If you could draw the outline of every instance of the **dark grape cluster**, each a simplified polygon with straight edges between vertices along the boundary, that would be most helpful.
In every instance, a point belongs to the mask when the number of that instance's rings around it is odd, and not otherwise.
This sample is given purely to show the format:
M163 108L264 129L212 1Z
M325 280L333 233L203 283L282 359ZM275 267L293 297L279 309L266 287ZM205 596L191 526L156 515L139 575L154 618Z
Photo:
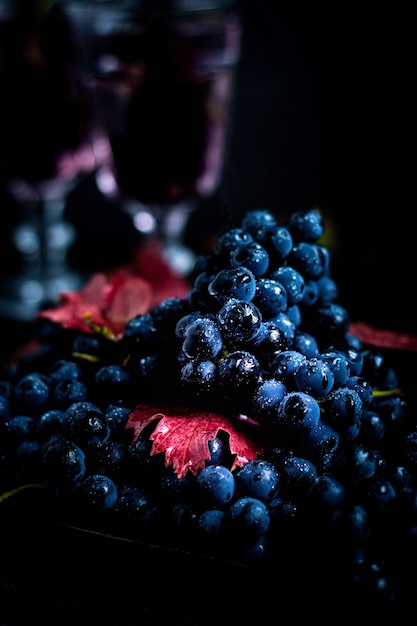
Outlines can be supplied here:
M170 297L147 313L128 321L123 336L116 342L99 335L68 331L43 321L39 350L14 364L0 382L0 483L5 489L21 483L46 484L56 509L100 524L104 521L129 536L150 537L245 563L268 562L281 569L319 561L328 578L381 603L394 604L417 592L417 578L409 569L417 554L417 426L410 414L398 374L383 352L363 346L351 333L348 311L338 303L338 288L331 276L331 260L327 248L320 243L325 228L321 211L314 209L294 212L283 225L269 210L257 209L246 214L239 226L220 235L215 249L197 258L187 298ZM161 455L150 455L149 430L133 442L131 429L126 429L127 419L137 404L146 402L190 406L227 415L249 416L256 438L264 443L264 453L235 470L227 435L220 433L209 442L210 458L196 476L189 472L180 480ZM236 427L248 428L243 418Z

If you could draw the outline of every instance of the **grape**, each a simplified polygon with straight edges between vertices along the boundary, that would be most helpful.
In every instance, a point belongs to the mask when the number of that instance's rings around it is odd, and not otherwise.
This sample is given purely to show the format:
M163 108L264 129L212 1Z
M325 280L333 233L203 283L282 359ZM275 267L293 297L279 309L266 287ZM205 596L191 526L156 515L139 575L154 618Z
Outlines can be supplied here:
M302 241L294 245L288 257L288 262L291 266L302 274L306 280L314 279L323 275L328 270L328 257L326 249L322 246L304 241Z
M35 419L29 416L23 415L18 415L11 418L8 422L6 429L6 434L11 441L12 439L14 443L19 442L19 443L25 440L35 439L37 428L37 423Z
M269 264L269 255L263 246L259 243L255 241L251 241L240 245L234 248L230 256L232 266L243 266L247 268L258 278L265 274Z
M405 565L413 567L417 551L417 426L399 373L391 364L388 352L364 346L350 331L349 313L338 301L338 286L330 274L330 254L320 242L324 227L323 215L317 208L294 212L283 224L268 209L257 209L247 212L240 225L221 234L214 249L199 257L190 276L190 289L187 298L171 297L127 322L121 337L112 341L103 334L58 328L51 323L42 326L40 349L13 365L0 381L0 480L6 491L18 481L44 483L53 502L80 516L92 517L131 538L172 544L243 562L267 563L285 573L289 566L298 576L307 560L323 563L326 579L351 597L372 598L378 603L413 603L417 590L417 579L405 576ZM156 453L152 436L154 424L147 425L139 435L125 426L138 404L155 405L185 406L207 414L214 410L234 425L232 435L220 428L201 450L199 469L180 478L168 462L171 451ZM185 446L184 455L194 455L195 440ZM255 458L245 456L252 452L251 443L258 452Z
M324 510L332 510L341 506L344 501L346 494L346 490L343 484L333 477L326 475L319 475L315 480L310 487L308 496L312 501L312 505L318 505L324 508Z
M268 278L260 278L257 282L253 300L254 304L258 307L264 320L270 320L280 313L285 311L287 308L287 295L285 289L278 281Z
M264 502L269 502L278 494L280 486L280 476L277 470L272 463L262 459L258 459L250 461L237 472L235 480L237 491L258 499Z
M294 350L299 352L305 356L309 359L315 357L319 357L319 347L317 342L315 338L309 333L300 330L296 330L292 346Z
M218 386L218 377L217 366L213 361L207 360L199 361L191 360L182 367L180 379L185 388L186 388L197 397L201 395L206 395L211 393Z
M315 357L312 357L301 363L294 373L294 381L298 390L312 395L316 397L325 396L332 390L334 382L334 377L332 371L326 362Z
M80 402L86 400L88 396L86 384L82 381L77 379L61 379L53 386L51 393L51 400L55 408L62 410L64 410L76 402Z
M131 485L126 485L119 489L117 495L117 500L115 504L115 509L117 513L123 517L123 521L132 524L148 525L156 518L156 512L154 504L148 493L141 488Z
M285 350L276 353L270 360L270 366L273 373L276 378L284 383L289 389L293 389L295 386L295 374L301 364L305 363L308 358L296 350Z
M319 209L311 208L312 209L295 211L288 217L288 227L292 235L294 242L302 241L309 242L315 242L323 236L325 227L323 215Z
M283 398L287 391L287 389L284 383L274 378L268 379L260 379L254 388L251 398L250 404L251 414L256 418L263 422L269 422L271 417L274 413L274 409Z
M241 222L243 230L249 232L252 236L256 237L259 229L263 226L277 227L277 221L275 216L272 212L267 209L254 209L246 212L243 217Z
M53 436L42 445L41 452L42 461L46 474L50 480L63 486L76 483L83 478L86 472L85 457L84 451L77 445L62 435L58 434Z
M235 490L235 479L233 473L227 468L221 465L213 464L215 465L208 465L200 471L197 477L196 482L200 495L209 506L215 505L220 506L229 503L233 498Z
M334 379L334 384L337 386L341 386L346 382L350 375L350 370L349 361L346 355L342 352L334 350L329 350L320 353L316 356L326 362L332 372Z
M258 307L253 303L231 298L222 306L217 315L217 319L219 323L222 337L226 340L233 341L237 345L241 343L253 341L261 329L262 317Z
M233 502L227 513L227 521L232 533L236 535L238 539L246 541L257 539L266 533L270 525L270 517L267 505L259 499L248 496L242 496Z
M256 236L256 240L261 243L268 253L271 260L274 264L288 257L292 249L293 242L290 231L284 226L269 224L263 224L257 231Z
M253 237L247 229L243 228L233 228L221 234L217 239L216 250L225 260L229 260L231 253L238 247L253 241Z
M38 373L32 373L24 376L17 382L14 391L14 400L18 409L23 413L39 413L46 405L49 399L50 391L50 384L47 377Z
M197 523L197 531L201 534L204 541L209 539L218 541L222 532L226 515L225 511L218 509L207 509L198 516Z
M316 398L307 393L300 391L293 391L285 394L282 400L276 404L276 408L274 417L274 421L286 430L291 430L295 429L300 432L310 430L318 425L320 417L320 408Z
M221 350L223 345L223 340L222 335L217 325L213 320L205 318L200 318L190 323L185 329L182 349L185 355L190 358L195 358L201 360L206 360L217 356Z
M70 440L75 442L80 445L85 445L89 443L101 443L106 441L110 434L110 428L105 414L100 410L93 407L81 407L76 403L79 408L74 411L74 405L70 406L71 418L69 419L67 414L64 423L64 433Z
M251 271L244 267L239 266L220 270L208 285L208 293L216 298L221 304L225 303L228 298L235 298L250 301L255 294L256 288L256 277Z
M103 511L112 509L116 503L118 494L116 485L111 478L105 475L97 474L92 474L84 477L76 488L76 495L81 505L95 511Z
M63 423L65 416L65 412L60 409L52 409L47 411L40 416L37 422L37 429L39 436L42 440L46 440L48 438L53 434L63 433Z
M218 366L219 382L220 386L224 388L227 393L234 393L242 391L246 394L250 394L251 390L255 387L260 375L260 368L259 363L255 356L249 352L241 350L232 352L228 354L220 361Z
M345 386L334 389L326 395L321 403L324 419L337 430L342 430L358 423L361 418L365 408L361 398L357 391Z
M304 296L305 288L306 284L302 274L292 267L288 265L279 267L270 274L270 278L279 282L284 288L287 295L287 303L288 307L301 302Z

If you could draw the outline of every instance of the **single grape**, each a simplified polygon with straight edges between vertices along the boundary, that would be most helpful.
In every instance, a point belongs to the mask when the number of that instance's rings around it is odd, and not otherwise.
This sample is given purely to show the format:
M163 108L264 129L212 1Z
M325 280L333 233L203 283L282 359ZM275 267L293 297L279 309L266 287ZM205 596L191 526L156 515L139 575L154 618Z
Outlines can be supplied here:
M233 343L236 347L241 343L254 341L261 329L262 321L262 316L257 306L252 302L231 298L223 305L217 314L217 320L221 331L221 335L224 339Z
M312 357L301 363L294 373L294 381L298 390L317 397L325 396L332 390L334 383L334 376L330 368L326 362L316 357Z
M250 496L267 503L277 496L280 488L280 477L279 473L273 464L263 459L256 459L248 462L238 471L235 478L236 490L241 496Z
M258 278L265 274L269 264L269 255L263 246L259 243L255 241L250 241L235 247L230 256L230 261L232 266L243 266L247 268Z
M196 484L198 491L198 497L202 502L208 506L223 506L229 503L233 498L235 490L235 481L234 474L227 468L221 465L208 465L198 473L196 480Z
M244 267L239 266L220 270L208 285L208 293L216 298L218 302L222 305L230 298L234 298L251 301L255 294L257 281L255 275L248 269Z
M101 512L111 510L116 504L118 494L117 487L113 480L108 476L100 474L91 474L84 477L76 488L76 496L79 503L88 510Z
M226 518L230 533L235 540L249 543L265 534L268 531L271 521L267 505L259 499L248 496L242 496L233 502L228 509Z

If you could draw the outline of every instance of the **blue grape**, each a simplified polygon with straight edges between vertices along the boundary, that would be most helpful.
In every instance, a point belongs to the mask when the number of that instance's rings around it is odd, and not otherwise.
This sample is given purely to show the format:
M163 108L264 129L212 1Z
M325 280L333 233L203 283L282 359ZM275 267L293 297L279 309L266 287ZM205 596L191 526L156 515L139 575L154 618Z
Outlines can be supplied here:
M217 388L218 382L218 373L216 364L210 360L201 360L203 361L190 360L181 367L180 378L182 385L195 395L197 397L201 395L204 396L212 393Z
M274 378L268 379L260 379L257 383L252 393L250 401L250 411L252 416L262 422L268 422L273 414L273 410L283 398L288 390L284 383Z
M134 485L126 485L118 489L117 500L114 507L116 512L123 517L123 521L136 525L149 525L156 519L156 508L155 504L147 491Z
M327 270L329 261L327 251L323 246L313 243L302 241L294 245L288 256L288 264L298 271L303 276L305 280L315 279L323 275Z
M182 349L185 355L190 358L195 358L199 360L207 360L217 356L221 350L223 345L223 338L218 326L212 319L206 318L198 318L186 327L184 333L184 339L182 345Z
M326 475L319 475L309 488L308 496L312 501L314 505L317 505L327 510L333 510L342 505L346 497L346 489L343 484L332 476Z
M233 250L242 245L253 241L253 237L247 229L238 227L240 228L233 228L222 233L217 239L216 248L216 252L228 261Z
M312 279L309 280L305 279L305 285L302 300L301 298L300 304L304 309L308 308L312 308L319 303L319 290L318 286L317 281Z
M275 264L276 264L285 259L290 255L293 245L293 240L290 231L283 225L265 224L258 228L255 238L267 251L271 260Z
M46 376L36 373L32 373L25 375L19 379L14 389L14 400L19 411L31 415L39 414L43 408L47 405L50 394L50 382Z
M209 284L208 289L209 295L214 296L222 305L230 298L235 298L250 301L254 297L256 289L256 277L251 271L244 267L239 266L220 270Z
M86 401L88 397L88 393L86 385L82 380L74 379L62 379L57 382L52 389L51 394L51 400L55 407L61 410L66 410L71 405L76 402Z
M245 464L237 473L235 478L236 488L237 492L241 495L250 496L267 503L277 496L280 488L280 477L279 473L273 464L263 459L255 459Z
M236 393L243 391L248 395L256 384L260 375L260 366L256 357L248 351L239 350L230 353L221 359L218 365L219 385L225 389L227 393L231 392Z
M287 296L287 305L290 307L295 304L299 304L303 300L306 283L302 274L292 267L288 265L281 266L276 269L270 274L270 278L278 281L285 289Z
M89 405L85 406L75 403L78 408L74 411L74 404L69 407L71 418L66 415L64 422L64 434L73 441L82 446L91 443L101 443L105 441L109 438L110 432L109 424L105 415L101 410Z
M287 309L287 295L285 289L278 281L268 278L261 278L257 280L255 292L253 298L253 302L258 308L264 320L270 320Z
M229 503L233 498L235 490L235 479L233 473L223 465L208 465L198 473L196 481L196 485L198 489L198 493L203 502L210 506L214 505L219 506L223 506Z
M75 484L83 478L86 472L85 455L84 451L77 445L62 435L58 434L53 436L44 443L41 448L41 458L47 478L52 482L56 483L63 486Z
M223 535L226 514L224 510L218 509L207 509L198 515L196 522L196 529L201 535L204 541L208 540L217 542Z
M265 274L269 264L269 255L263 246L259 243L255 241L250 241L235 247L230 256L230 261L232 266L243 266L247 268L258 278Z
M266 209L254 209L246 212L242 219L241 224L242 228L249 233L254 237L256 237L258 232L261 227L277 227L277 221L275 216L270 210Z
M6 434L9 440L15 445L26 440L33 440L36 438L37 430L37 421L32 417L24 415L16 415L9 420L6 429Z
M48 373L49 378L54 381L69 379L82 379L82 370L74 361L70 361L66 359L59 359L49 368Z
M299 391L290 391L284 395L283 399L275 406L275 411L273 421L286 429L294 429L300 433L304 431L308 431L317 426L320 418L320 408L316 398L307 393Z
M316 208L309 208L311 209L294 211L288 218L287 225L295 242L301 241L310 242L315 242L321 238L324 233L325 226L324 221L324 217L321 211Z
M285 493L292 493L293 498L298 498L305 495L317 478L317 469L314 463L308 459L295 455L286 455L280 460L278 466L282 480L282 487Z
M334 350L329 350L319 353L318 357L327 363L333 374L335 386L341 386L345 384L350 375L350 368L349 361L346 355L342 352Z
M91 474L84 477L76 488L76 496L81 505L92 511L98 512L111 510L116 504L118 494L117 487L113 480L108 476L100 474Z
M268 531L271 521L267 505L259 499L248 496L242 496L235 500L230 506L227 512L227 522L231 533L239 540L249 542L259 538Z
M282 381L289 389L293 389L295 385L295 374L301 364L305 363L308 359L302 354L295 350L284 350L277 353L270 358L270 367L273 374L277 379Z
M332 371L326 362L316 357L312 357L301 363L294 373L294 381L297 388L299 390L317 397L326 395L332 390L334 383L334 377Z
M321 406L324 418L332 427L339 431L357 424L361 418L365 408L361 399L357 391L348 387L340 387L332 390L322 401Z
M293 341L292 345L292 349L299 352L304 355L308 359L319 356L319 347L317 341L314 336L309 333L300 330L296 330Z
M222 337L227 340L233 342L236 346L245 342L250 342L254 340L261 329L262 321L262 316L258 307L252 302L231 298L222 306L217 315L217 319L220 327Z

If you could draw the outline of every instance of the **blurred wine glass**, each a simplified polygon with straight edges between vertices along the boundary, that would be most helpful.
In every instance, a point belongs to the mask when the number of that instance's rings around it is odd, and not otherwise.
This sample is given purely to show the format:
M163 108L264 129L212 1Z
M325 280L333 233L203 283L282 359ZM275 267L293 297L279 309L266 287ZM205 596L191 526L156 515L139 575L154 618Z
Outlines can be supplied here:
M57 3L34 0L0 0L0 183L3 196L3 224L11 223L9 254L3 260L0 278L0 316L23 321L31 321L42 306L55 302L60 292L76 289L82 285L84 277L67 264L67 254L76 234L73 227L65 220L65 204L69 193L81 180L92 172L112 167L112 154L107 136L97 124L94 115L91 95L78 72L79 62L71 25Z
M137 230L156 239L167 259L179 272L186 274L191 268L195 257L183 244L183 233L189 216L201 198L214 193L220 182L226 156L232 116L235 76L240 55L241 23L238 1L231 0L60 0L61 4L72 22L84 55L85 80L93 96L99 118L109 137L114 161L115 187L122 208L130 214ZM97 178L98 186L112 187L107 169L105 175Z

